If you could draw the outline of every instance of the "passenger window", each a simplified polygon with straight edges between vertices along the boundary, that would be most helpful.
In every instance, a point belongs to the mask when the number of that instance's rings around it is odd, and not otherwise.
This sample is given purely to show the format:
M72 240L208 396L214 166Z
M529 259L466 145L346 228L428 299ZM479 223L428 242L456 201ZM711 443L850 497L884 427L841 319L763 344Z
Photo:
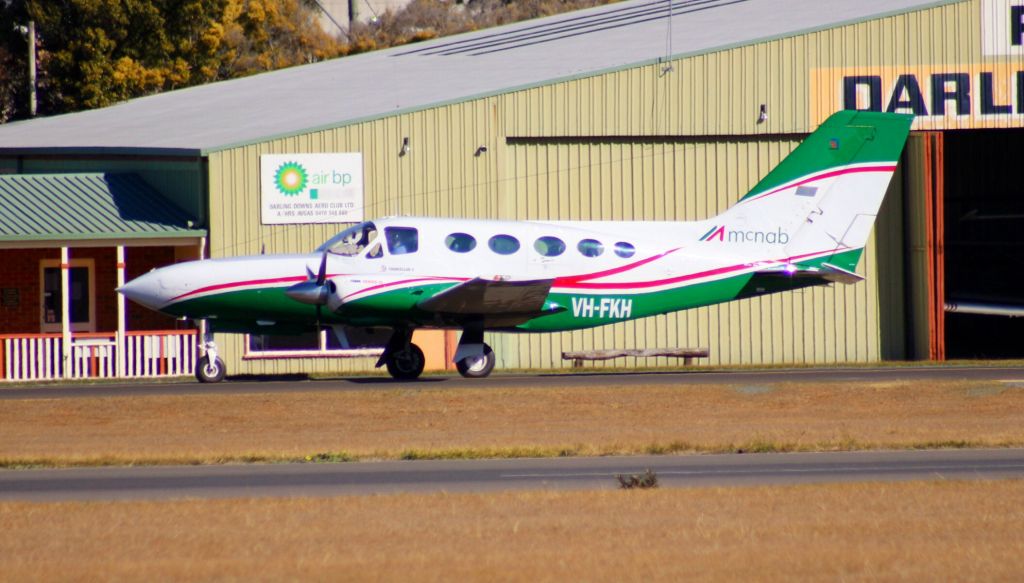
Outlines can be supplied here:
M565 252L566 247L565 243L557 237L549 236L545 236L537 239L534 244L534 247L538 254L547 257L555 257L560 255Z
M603 253L604 249L603 244L596 240L592 239L584 239L578 243L578 249L581 254L587 257L598 257Z
M459 253L466 253L473 250L476 246L476 241L473 236L465 233L452 233L446 237L445 242L446 245L451 251Z
M632 257L635 253L635 247L631 244L627 242L617 242L614 247L614 251L616 255L622 258L628 258Z
M391 255L398 255L414 253L418 250L418 232L416 228L400 227L385 227L385 234L388 250Z
M490 238L489 242L489 246L492 251L498 254L505 255L509 255L518 251L520 247L520 243L516 238L509 235L499 234Z

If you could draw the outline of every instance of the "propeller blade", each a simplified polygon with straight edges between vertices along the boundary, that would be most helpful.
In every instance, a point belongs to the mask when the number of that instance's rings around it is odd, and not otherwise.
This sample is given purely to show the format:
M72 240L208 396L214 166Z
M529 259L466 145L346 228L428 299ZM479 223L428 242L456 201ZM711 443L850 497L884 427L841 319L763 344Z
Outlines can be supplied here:
M319 286L323 286L326 280L327 258L328 258L326 249L322 255L322 257L317 276L316 283Z

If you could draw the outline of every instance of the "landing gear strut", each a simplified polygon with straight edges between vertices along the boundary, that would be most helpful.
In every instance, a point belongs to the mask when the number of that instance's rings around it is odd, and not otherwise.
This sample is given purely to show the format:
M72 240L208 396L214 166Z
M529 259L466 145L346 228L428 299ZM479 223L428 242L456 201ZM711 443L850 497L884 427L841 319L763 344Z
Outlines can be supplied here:
M198 381L202 383L214 383L222 381L226 374L226 367L222 359L218 356L216 346L211 332L204 333L204 354L197 362L195 370L195 375Z
M397 380L414 380L422 374L425 366L425 358L421 349L411 342L412 334L412 329L396 329L376 365L378 367L385 365L390 375Z

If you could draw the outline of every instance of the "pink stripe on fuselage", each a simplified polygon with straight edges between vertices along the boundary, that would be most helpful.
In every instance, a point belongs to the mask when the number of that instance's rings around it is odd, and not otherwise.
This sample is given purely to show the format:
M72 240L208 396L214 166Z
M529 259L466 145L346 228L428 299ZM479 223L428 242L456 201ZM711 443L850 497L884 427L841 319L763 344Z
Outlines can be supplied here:
M754 263L747 263L718 268L660 280L640 282L612 283L577 283L571 282L563 284L561 279L556 279L551 288L560 287L574 289L602 290L623 289L631 289L657 287L690 280L716 276L753 267ZM798 255L776 260L757 262L759 264L783 264L813 257L834 254L837 250L823 251Z
M807 183L839 176L846 174L876 172L894 172L896 168L896 164L886 164L888 165L868 166L835 170L807 178L795 183L789 184L751 198L740 201L740 203L747 203L758 200L789 189L807 184Z
M307 276L289 276L284 277L233 282L211 285L184 293L171 299L172 302L176 301L198 294L215 291L221 291L233 288L291 282L299 282L307 280ZM327 277L334 277L332 275Z

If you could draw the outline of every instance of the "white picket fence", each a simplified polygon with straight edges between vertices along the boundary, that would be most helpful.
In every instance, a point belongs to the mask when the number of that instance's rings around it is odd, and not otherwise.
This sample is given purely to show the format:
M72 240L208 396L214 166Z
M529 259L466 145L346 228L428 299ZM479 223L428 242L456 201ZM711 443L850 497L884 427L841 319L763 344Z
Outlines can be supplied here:
M0 335L0 373L0 381L26 381L71 378L117 378L117 350L116 333L75 333L71 341L71 354L65 371L62 355L62 336L58 334ZM179 376L192 374L197 360L197 333L193 330L169 331L134 331L126 333L124 345L124 378Z

